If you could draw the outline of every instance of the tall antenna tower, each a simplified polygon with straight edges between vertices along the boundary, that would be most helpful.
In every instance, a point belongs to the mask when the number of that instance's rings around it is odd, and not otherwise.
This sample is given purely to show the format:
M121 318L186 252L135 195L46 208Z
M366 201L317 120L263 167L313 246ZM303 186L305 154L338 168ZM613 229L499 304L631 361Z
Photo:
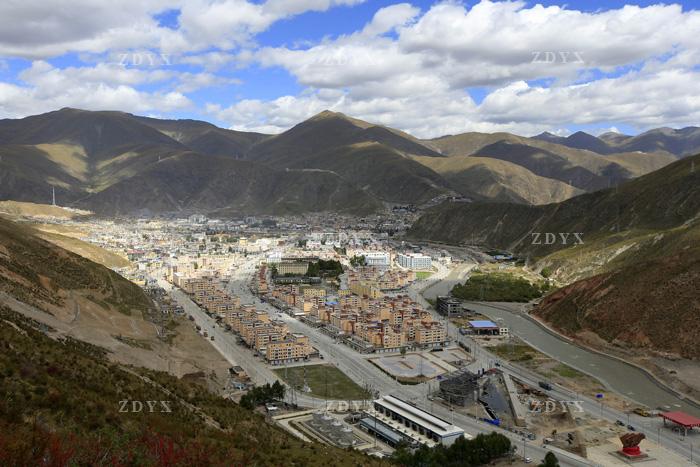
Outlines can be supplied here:
M56 206L56 200L55 191L55 187L52 187L52 206Z

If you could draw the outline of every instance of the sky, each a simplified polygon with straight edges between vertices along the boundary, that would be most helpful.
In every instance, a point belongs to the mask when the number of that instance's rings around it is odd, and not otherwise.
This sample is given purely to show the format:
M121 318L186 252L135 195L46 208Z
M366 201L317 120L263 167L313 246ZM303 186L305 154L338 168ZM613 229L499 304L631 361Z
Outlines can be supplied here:
M194 118L237 130L279 133L326 109L406 131L422 139L471 131L489 132L506 131L528 136L545 131L563 135L582 130L596 135L610 130L632 135L656 127L700 126L700 2L693 0L671 3L602 0L520 1L248 0L5 0L0 3L0 118L18 118L68 107L95 110L116 110L162 118Z

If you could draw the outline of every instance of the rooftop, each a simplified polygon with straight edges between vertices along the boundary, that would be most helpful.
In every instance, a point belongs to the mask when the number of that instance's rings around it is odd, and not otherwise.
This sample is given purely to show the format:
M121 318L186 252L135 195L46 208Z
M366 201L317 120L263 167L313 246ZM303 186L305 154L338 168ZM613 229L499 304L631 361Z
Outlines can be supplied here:
M469 321L469 325L474 328L478 328L483 329L493 328L498 329L499 327L497 324L489 320L476 320L474 321Z
M423 410L413 406L402 400L390 395L386 395L374 402L384 406L392 410L402 416L422 426L431 430L442 437L456 434L464 434L464 430L445 421Z

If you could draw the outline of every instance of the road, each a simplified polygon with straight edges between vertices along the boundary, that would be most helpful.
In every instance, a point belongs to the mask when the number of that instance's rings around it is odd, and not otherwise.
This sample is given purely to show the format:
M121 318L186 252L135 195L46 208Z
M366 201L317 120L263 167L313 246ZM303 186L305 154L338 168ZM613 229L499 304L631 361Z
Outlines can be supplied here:
M494 320L501 321L510 328L511 333L547 355L583 372L598 378L612 391L653 408L660 406L669 406L669 410L681 410L698 415L698 408L653 382L643 371L615 359L578 347L547 331L520 313L521 305L502 306L504 304L469 303L470 307ZM700 433L692 433L685 438L664 428L662 420L626 413L607 407L603 401L557 386L547 393L558 400L580 400L586 412L614 423L617 419L632 425L650 439L665 446L669 449L697 462L700 443ZM501 361L497 356L485 350L468 337L460 335L457 327L450 323L447 329L450 336L470 347L477 362L470 368L490 368L497 360L501 365L501 369L524 382L536 387L543 377L527 369ZM476 266L462 265L458 271L440 271L432 277L409 288L409 296L426 306L423 294L429 291L442 295L451 288L456 280L464 281L469 270ZM436 319L445 319L435 312Z
M359 384L377 391L381 394L390 394L411 402L417 406L463 428L468 434L488 433L496 431L509 437L520 455L532 457L536 461L542 459L549 450L555 450L561 465L578 467L592 465L584 459L567 452L542 447L539 443L534 444L518 435L462 414L455 412L440 404L431 402L427 398L431 387L426 383L411 385L401 385L377 368L363 356L346 346L338 343L331 337L279 311L271 305L262 302L250 292L248 282L254 270L253 259L232 272L229 291L241 297L241 303L253 303L258 308L266 311L271 315L285 321L292 332L298 332L308 335L312 343L324 356L327 362L335 365L343 372ZM449 270L444 267L431 277L434 282L449 274ZM432 283L429 279L418 282L423 286ZM258 367L263 365L261 361L249 362Z

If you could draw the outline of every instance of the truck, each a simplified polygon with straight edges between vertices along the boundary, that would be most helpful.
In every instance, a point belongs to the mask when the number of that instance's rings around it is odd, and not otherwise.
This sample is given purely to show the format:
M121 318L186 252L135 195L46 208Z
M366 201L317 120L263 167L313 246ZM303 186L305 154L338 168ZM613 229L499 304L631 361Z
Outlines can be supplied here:
M651 414L646 408L642 407L638 407L633 410L633 412L636 414L645 417L649 417L652 415Z
M552 390L552 385L549 383L544 381L540 381L538 384L540 388L544 389L545 390Z

